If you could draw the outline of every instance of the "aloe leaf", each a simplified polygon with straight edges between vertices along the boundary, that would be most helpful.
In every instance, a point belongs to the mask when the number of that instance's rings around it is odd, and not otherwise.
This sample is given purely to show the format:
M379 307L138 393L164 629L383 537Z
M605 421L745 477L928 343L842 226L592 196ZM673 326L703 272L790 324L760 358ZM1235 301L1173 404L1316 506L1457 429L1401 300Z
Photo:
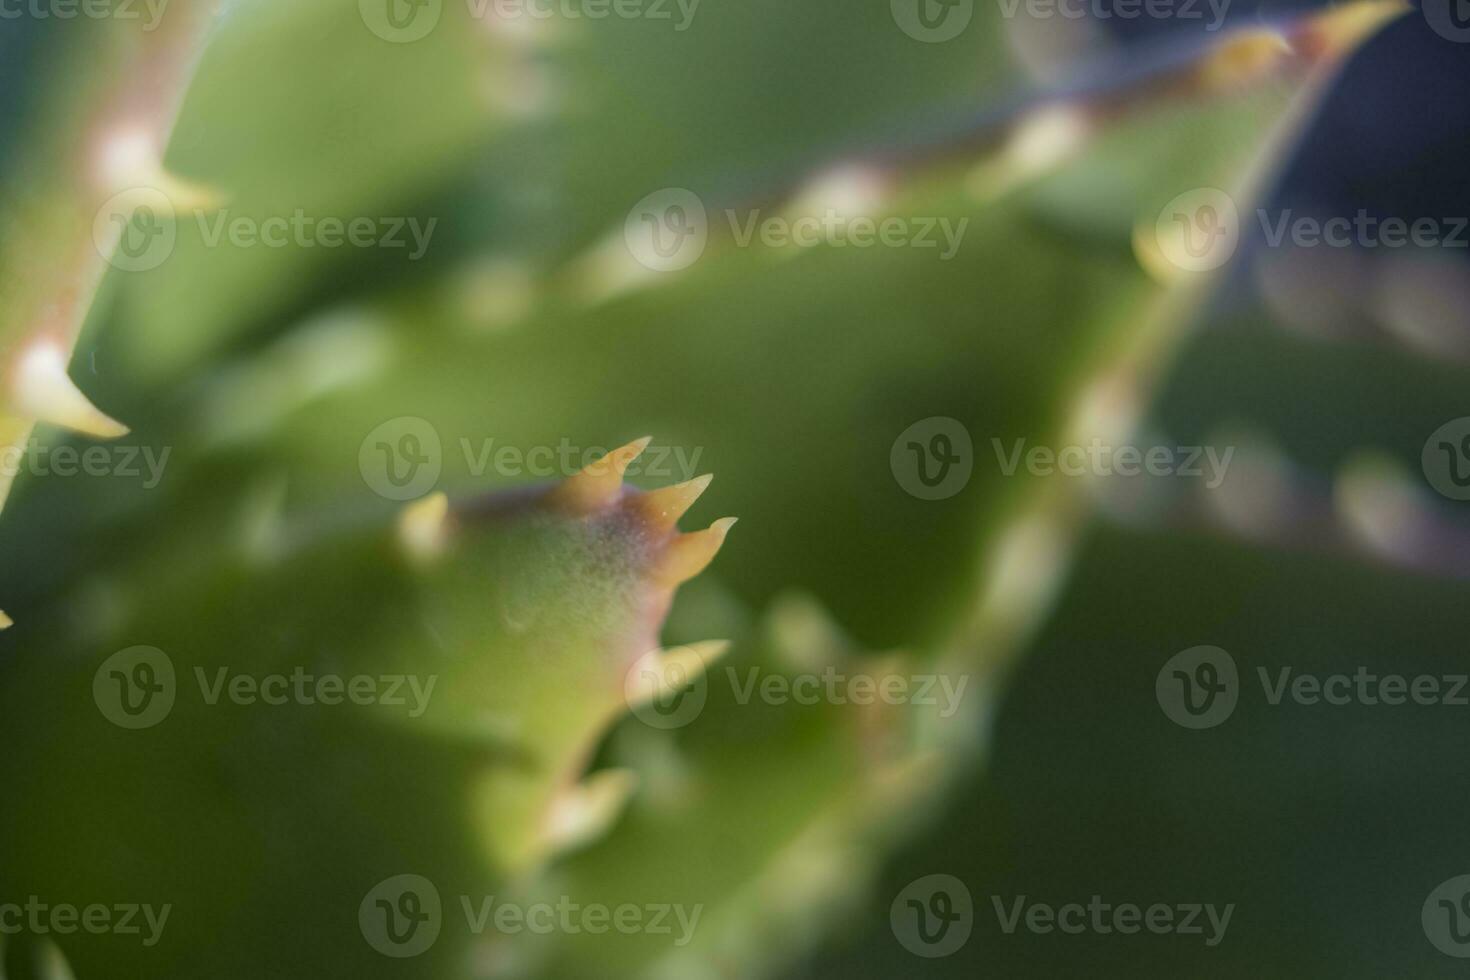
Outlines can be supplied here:
M77 935L65 950L81 976L125 968L165 974L204 969L217 976L256 976L263 960L321 976L379 975L395 954L370 904L360 927L356 912L379 884L411 871L449 896L442 936L415 966L459 976L472 940L453 895L494 895L617 815L630 785L582 774L603 732L644 697L665 697L665 673L686 679L721 653L717 642L662 651L658 632L675 589L712 561L733 521L682 535L673 525L703 486L637 494L622 488L622 473L647 442L640 439L565 482L529 495L449 502L435 495L410 504L395 521L299 524L263 538L201 537L182 525L137 559L112 569L112 617L94 616L78 631L75 613L95 592L63 594L26 612L5 641L5 782L29 806L6 809L0 887L6 894L108 896L174 910L166 944L141 943L121 933ZM143 595L127 589L138 567L156 570ZM180 839L210 864L180 859Z
M613 444L614 427L651 425L722 473L721 490L756 530L762 547L728 554L712 596L758 610L794 588L810 592L849 633L834 662L867 665L858 651L910 646L916 654L881 669L975 671L979 691L1043 608L1062 563L1037 569L1006 564L1017 528L1056 527L1062 553L1085 502L980 467L989 439L1044 438L1089 415L1095 380L1150 378L1181 335L1176 315L1200 297L1197 285L1164 292L1136 264L1136 225L1110 208L1067 208L1097 167L1133 146L1189 144L1190 152L1157 157L1132 193L1151 222L1159 187L1238 186L1273 130L1309 101L1321 76L1311 47L1247 65L1262 84L1189 115L1171 106L1121 114L1115 97L1026 113L967 174L943 164L881 174L877 215L930 213L974 220L951 264L914 251L846 253L822 244L791 257L716 243L706 263L638 290L602 290L600 245L565 266L516 330L470 339L443 283L418 284L366 308L335 341L386 337L400 369L336 388L270 388L262 401L239 397L303 349L249 350L141 421L141 435L178 448L178 479L99 539L70 542L53 583L7 582L21 600L8 695L28 768L6 778L67 816L67 835L18 820L5 837L27 848L3 865L19 888L40 880L93 888L98 881L172 895L203 918L149 967L252 976L264 946L292 968L329 976L391 971L354 929L355 900L408 867L437 881L446 896L487 890L704 903L707 917L695 945L672 952L645 936L610 953L585 937L527 944L526 956L570 975L772 968L811 945L834 897L857 893L871 868L841 868L859 841L891 845L977 747L972 714L942 727L919 711L751 710L717 691L698 727L653 749L686 755L689 786L642 796L627 773L588 765L628 699L620 686L667 610L669 580L649 589L647 516L629 517L641 497L615 496L584 512L590 492L446 510L431 497L390 531L360 463L382 421L416 417L433 431L449 489L525 484L524 474L475 472L473 455L492 412L496 434L532 448L574 433ZM416 672L448 647L453 688L414 732L406 723L338 726L302 711L280 725L187 705L151 755L117 736L84 698L107 652L154 641L185 667L357 662L367 671ZM940 410L976 435L976 468L963 495L923 500L892 460L903 431ZM289 490L286 525L254 512L249 536L229 536L222 481L269 473ZM169 858L180 823L121 845L163 797L209 853L240 855L194 879ZM786 674L817 661L804 633L772 643L748 632L732 661ZM822 906L789 933L759 905L786 887ZM1168 76L1163 94L1219 94L1217 60ZM674 582L698 571L729 528L719 523L685 545ZM471 942L460 934L415 965L454 976ZM69 512L37 495L20 503L51 518L11 533L34 544ZM116 611L83 636L67 629L84 598ZM82 943L74 953L83 970L138 952ZM635 738L630 752L607 751L634 775L658 776ZM63 742L43 743L36 717L73 719ZM824 318L844 325L843 342L789 325ZM821 204L833 183L815 179L791 207ZM695 649L671 662L696 673L714 653ZM119 801L99 827L95 799ZM206 356L214 335L174 363ZM539 658L564 669L517 670ZM452 656L485 643L490 657Z

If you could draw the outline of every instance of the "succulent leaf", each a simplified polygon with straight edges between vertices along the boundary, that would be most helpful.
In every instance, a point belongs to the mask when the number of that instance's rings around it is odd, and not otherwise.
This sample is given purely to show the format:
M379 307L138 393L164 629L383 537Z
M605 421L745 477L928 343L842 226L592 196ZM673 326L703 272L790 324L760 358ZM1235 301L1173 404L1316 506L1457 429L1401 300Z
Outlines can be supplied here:
M407 867L470 894L494 894L499 885L536 872L553 854L584 843L611 825L634 787L628 777L602 770L583 777L601 736L628 710L629 671L659 646L659 628L679 581L669 573L670 558L693 575L680 550L704 532L685 534L616 477L597 484L608 493L593 500L579 490L597 471L524 496L480 498L445 507L438 497L411 505L407 538L400 523L319 529L296 539L268 564L238 560L228 545L182 534L164 548L211 548L209 559L136 598L106 640L59 644L73 599L31 609L5 640L3 715L11 745L3 779L25 790L61 838L19 811L3 817L0 889L8 894L70 886L90 895L131 889L172 901L180 915L169 954L224 976L247 975L252 951L276 943L276 954L341 977L362 969L362 956L318 963L372 882ZM82 975L104 971L139 951L89 940L71 951ZM171 705L156 723L130 732L127 705L146 701L165 673ZM94 808L124 786L133 802L166 801L182 823L151 824L143 810ZM174 854L181 825L200 845L225 847L209 868L193 873ZM248 915L211 895L294 895ZM146 675L110 655L149 646ZM636 455L642 440L596 465L615 468ZM360 702L352 692L360 683L382 696ZM446 939L445 962L469 936ZM384 793L402 797L402 806L384 807ZM46 717L47 725L25 726L24 717Z

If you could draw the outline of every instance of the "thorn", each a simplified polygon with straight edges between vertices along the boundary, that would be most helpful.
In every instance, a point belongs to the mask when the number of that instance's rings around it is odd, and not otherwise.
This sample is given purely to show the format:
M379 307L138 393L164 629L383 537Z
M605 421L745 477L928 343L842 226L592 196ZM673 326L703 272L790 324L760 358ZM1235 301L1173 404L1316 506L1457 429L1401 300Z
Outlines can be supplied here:
M131 189L145 187L160 191L167 199L174 216L189 211L213 210L224 203L225 195L209 185L188 180L170 172L163 167L157 142L143 127L122 129L112 133L102 145L99 156L100 175L104 184L111 192L124 192Z
M630 710L636 710L644 705L669 698L683 690L706 673L711 665L725 655L732 645L729 640L709 640L663 650L651 651L634 662L625 679L625 698Z
M891 182L881 169L869 165L853 164L838 166L816 175L798 191L795 197L783 210L793 220L805 217L816 217L828 212L834 212L847 218L871 217L880 213L890 193Z
M1296 39L1299 47L1304 48L1308 54L1317 57L1335 57L1355 49L1363 40L1383 26L1388 21L1403 15L1413 8L1401 0L1366 0L1362 2L1328 9L1309 20Z
M784 593L775 599L766 618L771 647L786 662L804 671L819 671L825 666L837 664L851 644L832 617L813 596L802 593Z
M14 625L13 620L2 610L0 610L0 630L8 629Z
M731 647L731 640L708 640L668 649L660 660L663 668L662 674L666 680L681 679L685 683L704 674L713 663L723 657Z
M414 560L422 562L430 561L443 553L446 544L449 503L447 495L440 490L402 507L398 517L397 528L400 541L408 555Z
M184 212L210 212L219 208L227 201L227 196L223 191L204 183L187 180L160 167L157 171L141 183L161 191L171 201L176 216Z
M629 769L618 768L601 770L590 774L578 785L565 789L553 803L544 834L546 846L553 851L565 851L603 836L625 809L639 782L638 774Z
M648 523L659 530L672 530L681 516L696 502L709 486L714 474L706 474L685 482L647 492L635 498L634 505Z
M587 515L604 509L615 503L621 497L623 477L630 463L645 450L653 438L649 435L613 450L570 477L552 492L553 503L577 515Z
M1135 259L1142 270L1156 283L1167 286L1182 278L1184 270L1170 261L1158 244L1155 230L1152 225L1141 220L1136 222L1131 235L1131 244Z
M1365 452L1358 452L1343 465L1335 480L1333 494L1336 513L1352 538L1378 555L1412 566L1434 538L1431 518L1424 504L1425 494L1407 476L1399 465L1389 459Z
M129 430L97 409L78 388L67 373L67 356L61 344L50 338L43 338L32 343L17 359L11 381L11 400L15 409L24 416L74 431L100 438L116 438L127 434Z
M738 519L731 517L717 520L706 530L682 534L673 540L654 571L654 579L661 584L673 587L689 580L701 573L711 562L720 549L730 529Z
M1225 90L1259 80L1275 69L1282 59L1293 54L1294 50L1289 39L1277 31L1266 28L1257 28L1243 31L1222 41L1200 64L1199 76L1205 88L1212 91Z
M979 164L967 177L965 186L973 198L984 203L993 202L1011 191L1051 172L1062 165L1086 145L1095 127L1085 107L1064 102L1057 102L1032 109L1014 124L1000 149Z
M0 453L25 454L34 428L34 421L6 414L0 414ZM0 467L0 510L4 507L20 467L13 465ZM0 396L0 413L4 412L5 399Z

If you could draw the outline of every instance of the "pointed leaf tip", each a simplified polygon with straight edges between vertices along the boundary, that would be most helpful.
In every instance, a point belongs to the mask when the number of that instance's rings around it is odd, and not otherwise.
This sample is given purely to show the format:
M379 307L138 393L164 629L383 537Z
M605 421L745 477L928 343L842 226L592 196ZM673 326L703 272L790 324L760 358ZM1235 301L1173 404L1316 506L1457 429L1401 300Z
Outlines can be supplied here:
M14 364L10 379L10 401L17 412L23 416L97 438L115 438L128 434L128 428L104 414L92 404L71 379L67 370L68 356L60 343L50 337L34 341L20 353Z
M583 516L603 510L615 504L621 498L624 475L629 465L645 450L652 440L652 436L645 436L611 451L569 478L553 492L552 500L555 504L572 513Z
M655 580L662 585L674 587L697 576L712 562L737 519L732 516L715 521L708 529L679 535L670 543L666 552L660 559L654 573Z
M446 493L439 491L406 505L399 513L398 522L399 539L407 553L416 560L430 560L442 554L446 545L449 510L449 502Z
M589 774L580 784L565 789L554 803L548 818L545 834L546 844L552 851L564 851L591 841L605 834L623 811L638 785L638 773L628 769L605 769Z
M672 530L680 519L708 488L713 478L713 474L706 474L685 482L647 492L636 498L635 507L650 525L660 530Z

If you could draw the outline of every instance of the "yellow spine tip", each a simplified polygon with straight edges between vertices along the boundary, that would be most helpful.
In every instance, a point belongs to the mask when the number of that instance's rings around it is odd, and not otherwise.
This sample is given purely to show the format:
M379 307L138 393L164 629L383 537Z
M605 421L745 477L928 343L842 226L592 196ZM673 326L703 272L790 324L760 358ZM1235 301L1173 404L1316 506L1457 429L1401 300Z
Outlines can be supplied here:
M19 415L98 438L116 438L127 434L130 429L103 413L92 404L71 379L67 370L68 355L59 341L50 337L43 337L33 341L19 353L10 376L10 402Z
M708 488L713 478L713 474L705 474L689 481L647 492L635 498L634 506L649 525L661 530L672 530L680 519Z
M669 587L674 587L697 576L710 564L721 548L730 529L738 519L730 517L718 520L705 530L682 534L675 538L669 545L654 571L654 581Z
M622 492L623 478L630 464L645 450L652 440L652 436L646 436L613 450L564 481L552 494L553 503L574 514L584 516L606 509L617 502Z
M403 507L398 518L399 538L408 555L417 560L430 560L442 554L446 546L449 509L449 503L446 493L436 492Z

